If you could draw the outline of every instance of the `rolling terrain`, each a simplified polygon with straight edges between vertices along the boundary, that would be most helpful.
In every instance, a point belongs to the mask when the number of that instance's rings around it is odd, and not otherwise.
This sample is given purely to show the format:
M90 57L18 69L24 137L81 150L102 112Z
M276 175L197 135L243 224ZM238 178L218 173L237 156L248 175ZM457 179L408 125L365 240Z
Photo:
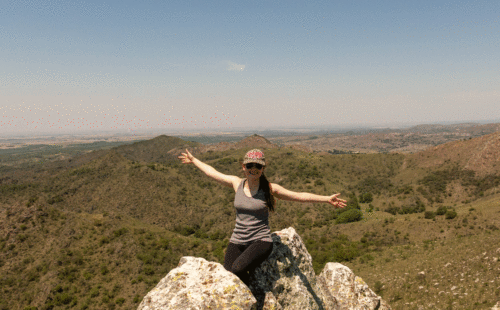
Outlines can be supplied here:
M222 263L226 246L234 225L233 191L210 180L193 166L180 164L176 157L181 149L190 148L195 156L225 174L240 174L240 161L247 150L256 147L263 148L269 163L266 173L270 180L294 191L306 191L324 195L340 192L349 202L348 211L341 212L322 204L303 204L279 201L269 221L273 232L293 225L299 232L312 256L315 270L318 274L326 262L337 261L349 266L396 309L488 309L500 299L500 243L499 167L500 133L494 132L479 137L442 144L414 154L383 153L334 155L327 152L309 152L255 135L237 141L208 146L168 136L159 136L152 139L90 152L82 152L61 160L48 161L43 164L4 165L0 170L0 309L135 309L142 298L184 256L191 255Z

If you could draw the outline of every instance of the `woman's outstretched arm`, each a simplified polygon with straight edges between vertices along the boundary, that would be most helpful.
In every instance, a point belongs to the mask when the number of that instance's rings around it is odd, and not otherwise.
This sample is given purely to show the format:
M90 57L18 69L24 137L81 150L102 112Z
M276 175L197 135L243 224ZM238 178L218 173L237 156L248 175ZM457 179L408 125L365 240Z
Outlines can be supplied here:
M288 190L277 184L273 183L272 182L271 186L273 194L276 198L284 200L301 202L305 202L322 203L320 202L329 203L336 208L344 208L346 205L346 201L337 197L341 194L339 193L329 196L325 196L304 192L296 192Z
M200 161L196 158L186 149L186 153L182 153L178 157L182 162L184 164L193 164L208 176L213 179L226 186L232 187L236 190L241 180L238 176L226 175L219 172L209 165Z

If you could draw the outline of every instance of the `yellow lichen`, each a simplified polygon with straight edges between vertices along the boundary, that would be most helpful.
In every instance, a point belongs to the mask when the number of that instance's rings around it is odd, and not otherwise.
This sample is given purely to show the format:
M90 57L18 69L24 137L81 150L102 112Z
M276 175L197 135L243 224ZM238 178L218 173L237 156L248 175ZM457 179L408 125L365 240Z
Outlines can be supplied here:
M178 280L181 276L185 275L187 273L181 272L179 273L177 273L174 278L173 280L174 282Z
M236 286L234 285L230 286L229 286L224 289L224 294L233 293L236 291Z

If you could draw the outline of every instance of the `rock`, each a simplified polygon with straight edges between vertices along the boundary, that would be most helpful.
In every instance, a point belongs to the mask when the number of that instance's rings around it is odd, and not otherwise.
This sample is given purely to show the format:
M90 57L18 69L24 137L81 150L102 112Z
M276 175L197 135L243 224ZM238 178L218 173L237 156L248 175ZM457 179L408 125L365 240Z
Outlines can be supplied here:
M333 301L324 301L325 297L317 281L312 264L312 258L308 252L301 238L292 227L271 234L274 244L273 251L267 260L262 263L260 267L256 269L254 274L251 278L250 288L253 292L255 289L267 292L272 292L278 303L285 309L325 309L325 303L336 303ZM262 306L263 300L256 296L258 300L257 309Z
M318 277L324 279L324 284L326 287L329 294L337 301L338 309L391 309L379 296L375 294L361 278L354 275L354 273L347 267L341 264L328 262L325 266L322 272Z
M250 283L248 287L235 275L225 270L221 264L207 261L203 258L187 257L181 258L179 266L168 273L153 290L148 293L139 306L138 310L169 309L242 309L261 310L273 309L277 310L348 309L377 309L382 310L391 309L389 305L372 291L361 278L355 276L349 268L338 263L327 263L320 275L316 277L312 264L312 259L300 237L292 227L271 234L274 244L273 252L250 277Z
M490 310L500 310L500 301L498 302L497 302L495 306L492 306L494 307Z
M246 309L250 310L256 301L246 285L235 275L227 271L221 264L207 261L203 258L189 257L182 257L177 268L172 269L157 285L154 289L149 292L139 305L138 309L144 310L163 309L229 309L234 306L237 309Z
M420 280L425 280L426 276L424 271L422 271L417 274L417 279Z

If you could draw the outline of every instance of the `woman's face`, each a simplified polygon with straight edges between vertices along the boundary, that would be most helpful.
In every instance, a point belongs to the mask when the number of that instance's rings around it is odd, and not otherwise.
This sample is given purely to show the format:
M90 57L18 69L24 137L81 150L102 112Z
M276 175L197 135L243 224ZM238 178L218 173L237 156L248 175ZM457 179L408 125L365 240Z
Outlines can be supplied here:
M242 165L243 170L245 175L247 179L249 178L256 179L260 178L265 168L266 167L262 167L261 169L259 169L254 165L252 168L248 169L247 169L246 165Z

